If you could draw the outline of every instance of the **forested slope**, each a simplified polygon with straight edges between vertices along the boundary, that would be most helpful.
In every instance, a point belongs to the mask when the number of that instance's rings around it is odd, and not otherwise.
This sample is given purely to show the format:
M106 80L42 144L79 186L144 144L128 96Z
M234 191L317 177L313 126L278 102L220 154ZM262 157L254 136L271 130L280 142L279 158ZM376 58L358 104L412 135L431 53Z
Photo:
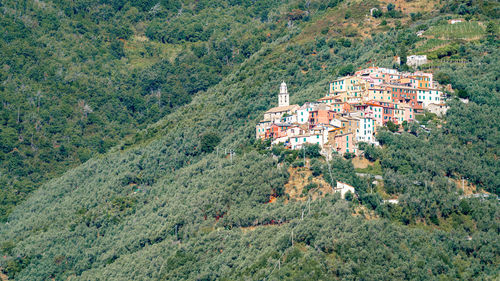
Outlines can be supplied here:
M97 3L93 1L1 1L0 6L0 63L2 67L0 71L0 125L0 220L5 219L12 208L40 184L70 168L86 161L94 155L104 153L123 138L171 113L178 107L189 102L194 94L216 84L239 64L260 48L262 42L271 41L285 29L274 24L282 17L278 9L266 1L254 6L242 3L199 1L167 1L154 3L147 1L117 1ZM271 21L266 20L268 15L276 17Z
M313 1L307 18L293 9L307 10L297 3L274 6L268 14L257 13L260 21L269 24L270 39L263 39L256 49L218 72L221 77L172 109L142 122L131 120L127 126L157 122L127 137L107 153L97 156L49 181L12 211L0 228L0 266L14 280L74 279L87 280L216 280L244 280L417 279L496 279L499 275L498 221L500 209L496 199L459 199L459 192L449 180L464 177L480 187L498 195L499 65L498 37L486 37L463 44L462 55L470 59L471 63L442 65L439 79L448 79L454 87L466 92L471 101L467 105L454 100L445 121L432 126L430 135L418 129L399 135L384 131L378 136L385 148L372 151L373 159L381 159L386 191L400 197L401 205L382 205L380 194L370 192L371 183L356 176L351 161L336 157L331 163L331 172L320 158L312 168L328 182L339 180L357 187L358 199L346 201L330 195L309 204L286 199L283 188L289 177L286 167L295 160L282 151L268 151L254 141L254 126L265 110L276 104L277 85L283 80L288 82L292 104L321 97L333 76L370 63L375 59L380 66L392 66L392 56L404 49L411 50L420 40L413 35L421 24L433 25L444 15L429 15L414 19L405 14L403 26L398 18L387 17L388 28L377 26L373 35L351 34L334 37L335 29L321 32L324 19L358 21L364 14L346 16L345 11L367 11L372 3L349 1L328 9ZM144 73L158 77L166 87L178 82L183 87L194 87L180 73L164 74L162 64L172 64L167 57L136 74L136 83L116 78L126 88L143 93ZM157 44L188 44L189 38L173 39L158 30L169 30L153 20L146 33ZM192 56L200 48L206 48L201 55L214 49L208 41L185 49ZM371 219L351 215L360 208L372 213ZM221 153L225 149L234 149L237 153L232 159ZM278 195L277 203L268 203L271 195ZM151 108L158 100L153 100L143 108ZM485 15L475 12L474 16L484 20ZM185 92L172 92L183 97ZM247 10L235 10L246 15ZM106 87L94 80L96 86ZM205 81L204 74L197 80Z

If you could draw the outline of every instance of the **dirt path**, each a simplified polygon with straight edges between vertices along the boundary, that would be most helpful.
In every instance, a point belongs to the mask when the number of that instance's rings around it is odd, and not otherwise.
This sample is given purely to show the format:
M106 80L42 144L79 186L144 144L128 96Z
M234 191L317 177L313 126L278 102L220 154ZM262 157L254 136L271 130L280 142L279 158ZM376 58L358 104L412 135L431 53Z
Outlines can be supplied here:
M240 228L244 233L248 233L247 232L256 230L257 228L268 227L277 227L282 225L285 223L280 223L282 224L261 224L253 226L241 227Z

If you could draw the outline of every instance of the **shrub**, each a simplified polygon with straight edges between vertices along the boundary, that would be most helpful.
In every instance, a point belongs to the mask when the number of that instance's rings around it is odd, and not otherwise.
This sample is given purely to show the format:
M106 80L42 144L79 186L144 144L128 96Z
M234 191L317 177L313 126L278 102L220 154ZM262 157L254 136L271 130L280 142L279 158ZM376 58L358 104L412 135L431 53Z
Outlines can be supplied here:
M292 163L292 167L296 168L299 167L304 167L304 162L300 160L299 160L297 161L296 161Z
M302 193L305 194L309 192L309 191L317 188L319 186L315 183L309 183L308 185L304 186L303 191Z
M216 134L211 132L203 135L202 135L200 143L200 149L202 153L208 153L212 152L219 143L220 141L220 137Z
M352 64L348 64L339 69L339 76L345 76L350 75L354 73L354 66Z

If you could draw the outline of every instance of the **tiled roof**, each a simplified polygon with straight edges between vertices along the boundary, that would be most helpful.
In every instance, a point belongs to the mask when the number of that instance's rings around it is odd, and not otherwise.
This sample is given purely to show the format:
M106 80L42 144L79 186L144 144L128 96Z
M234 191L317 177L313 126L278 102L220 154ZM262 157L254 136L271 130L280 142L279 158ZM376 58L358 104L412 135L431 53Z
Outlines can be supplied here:
M290 106L286 106L276 107L272 108L265 112L268 113L273 113L284 112L289 111L294 109L298 109L300 107L297 105L288 105Z

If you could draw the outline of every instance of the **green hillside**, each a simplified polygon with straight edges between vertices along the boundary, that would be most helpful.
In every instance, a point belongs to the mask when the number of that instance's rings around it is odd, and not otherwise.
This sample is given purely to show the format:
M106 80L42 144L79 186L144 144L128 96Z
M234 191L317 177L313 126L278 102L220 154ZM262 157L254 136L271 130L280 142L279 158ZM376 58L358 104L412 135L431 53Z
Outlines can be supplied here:
M251 8L238 3L222 2L215 4L208 1L202 3L170 1L159 2L157 6L146 1L115 1L111 4L94 5L93 1L56 1L50 2L28 1L1 1L0 78L2 82L0 89L0 185L2 189L0 196L0 220L4 220L15 205L46 181L98 154L103 154L125 137L170 113L180 106L190 102L193 95L216 84L258 49L262 43L275 39L286 27L274 23L282 18L269 1ZM269 13L275 22L265 20Z
M386 2L348 1L229 1L214 5L213 1L159 1L159 6L135 1L96 5L87 1L2 2L1 79L1 197L4 222L0 224L0 268L12 280L352 280L436 279L494 280L499 278L499 204L494 195L499 195L500 113L500 55L497 14L488 12L499 8L493 1L445 1L439 9L413 16L400 10L363 21L371 7L386 7ZM414 34L424 26L436 31L445 19L462 15L489 26L480 37L465 42L455 38L441 38L443 44L461 44L453 53L435 57L435 79L453 86L446 118L425 120L430 133L413 126L400 135L382 129L377 137L384 147L367 150L368 157L379 162L385 179L383 189L356 175L352 162L338 156L328 163L311 148L307 152L312 173L328 182L342 181L357 187L357 198L345 200L329 193L320 200L300 201L288 197L283 188L290 178L289 167L300 160L290 151L270 150L255 140L255 126L265 110L276 105L279 82L286 80L294 104L322 97L334 76L373 64L393 68L393 56L419 51L434 38L418 37ZM453 181L464 178L478 189L491 193L490 198L463 198ZM399 205L383 204L382 197L399 196ZM449 62L454 56L469 61L465 64ZM461 103L456 97L467 97L470 103ZM233 148L234 158L222 153ZM271 195L279 199L269 204Z

